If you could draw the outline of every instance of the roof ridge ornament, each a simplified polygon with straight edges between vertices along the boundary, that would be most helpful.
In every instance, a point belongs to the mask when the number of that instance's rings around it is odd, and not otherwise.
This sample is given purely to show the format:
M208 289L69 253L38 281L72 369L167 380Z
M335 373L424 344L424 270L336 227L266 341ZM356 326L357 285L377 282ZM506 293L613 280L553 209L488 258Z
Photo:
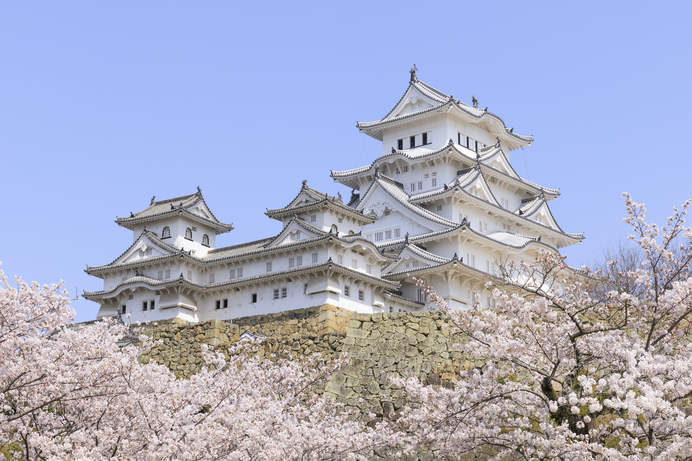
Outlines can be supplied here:
M497 142L496 145L498 148L501 147L501 141L498 135L496 138Z
M397 151L392 145L391 152L393 154L397 153Z
M302 186L305 187L307 187L307 180L304 179L302 182Z
M153 205L155 201L156 196L154 195L151 200L150 205Z
M374 175L374 179L378 179L380 175L379 170L379 166L375 167Z
M409 71L411 75L410 79L410 83L414 83L419 80L418 79L416 75L417 70L418 70L415 64L415 62L413 66Z
M201 190L200 186L197 186L197 194L200 195L201 195Z
M478 108L478 101L474 94L473 96L472 94L472 104L474 108Z
M408 245L409 243L409 235L408 231L405 235L405 242L404 240L405 245Z

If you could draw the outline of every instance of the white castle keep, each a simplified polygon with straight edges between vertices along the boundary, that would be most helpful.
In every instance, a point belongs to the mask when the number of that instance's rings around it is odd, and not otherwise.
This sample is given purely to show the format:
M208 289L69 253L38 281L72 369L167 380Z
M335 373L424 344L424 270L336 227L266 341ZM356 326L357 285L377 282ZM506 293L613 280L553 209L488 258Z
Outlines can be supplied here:
M284 208L267 210L266 215L283 223L278 235L229 247L216 247L216 236L233 230L232 225L220 222L212 213L199 190L192 195L151 202L147 209L116 220L117 224L133 231L133 244L110 264L86 268L88 274L104 279L104 290L84 293L85 297L100 304L98 318L128 313L132 322L179 318L193 322L264 314L326 304L365 313L426 310L428 299L409 276L424 278L452 307L468 307L478 298L485 307L495 304L485 284L498 273L498 265L510 260L531 260L542 251L557 252L559 248L583 241L583 235L564 232L557 224L547 204L559 196L559 190L545 188L521 178L510 165L509 151L530 145L534 138L513 133L498 116L478 107L475 96L470 106L419 81L414 65L407 90L391 111L381 120L356 124L360 131L382 142L382 155L366 166L346 171L331 171L333 180L353 189L349 202L303 185L296 197Z

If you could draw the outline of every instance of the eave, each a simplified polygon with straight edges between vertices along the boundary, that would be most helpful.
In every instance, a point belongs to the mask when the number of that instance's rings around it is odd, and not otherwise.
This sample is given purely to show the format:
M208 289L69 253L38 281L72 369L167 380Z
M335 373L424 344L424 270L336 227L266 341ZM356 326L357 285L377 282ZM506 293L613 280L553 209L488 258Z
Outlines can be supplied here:
M308 212L317 209L330 209L336 214L341 214L349 217L353 220L365 224L372 224L378 219L366 216L360 212L344 205L336 203L328 199L324 199L320 201L294 207L289 207L278 209L268 210L264 213L269 217L281 221L285 218L299 213Z
M118 218L114 221L119 225L128 229L133 230L135 226L174 217L185 217L192 220L209 227L215 230L217 235L232 231L234 225L215 222L199 216L184 209L176 209L157 214L141 217L136 217Z

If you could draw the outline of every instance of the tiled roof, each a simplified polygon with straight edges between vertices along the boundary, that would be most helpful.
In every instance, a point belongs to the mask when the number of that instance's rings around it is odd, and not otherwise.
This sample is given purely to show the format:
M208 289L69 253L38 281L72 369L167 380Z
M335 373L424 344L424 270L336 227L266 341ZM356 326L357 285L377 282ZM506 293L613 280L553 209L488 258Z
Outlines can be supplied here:
M425 250L414 244L409 243L408 245L405 245L399 253L398 257L401 257L401 254L407 249L418 256L428 261L433 262L437 264L447 262L449 261L449 258L445 258L441 256L431 253Z
M88 299L95 299L115 293L124 286L136 283L145 283L153 288L157 288L169 285L181 284L203 291L211 291L231 286L240 286L254 283L258 281L265 281L327 268L338 271L343 274L353 276L360 279L366 280L378 286L391 289L399 287L398 283L381 279L365 273L359 272L344 266L336 264L331 259L324 263L303 266L281 271L272 272L259 275L234 279L227 281L203 285L198 284L185 279L182 276L178 278L162 281L150 277L138 275L131 277L114 288L110 290L106 290L90 292L84 292L84 297Z
M422 82L416 78L410 82L409 86L403 95L394 107L385 117L379 120L368 122L358 122L356 126L362 131L370 131L376 128L382 127L390 123L399 121L448 107L450 107L475 119L479 122L489 117L502 126L505 135L515 139L521 144L527 144L533 142L532 136L524 136L513 133L513 130L509 129L501 118L496 115L489 112L485 109L479 109L473 106L468 105ZM395 109L410 91L414 88L437 104L431 107L389 118ZM381 138L381 134L373 136L379 139Z
M129 263L119 264L116 266L122 268L133 267L146 263L162 260L169 257L174 254L177 255L181 253L181 250L176 248L160 239L155 233L145 229L140 235L135 242L131 245L109 264L98 266L88 267L85 271L89 274L114 267L116 262L135 247L146 237L155 245L169 254L137 260Z
M420 308L425 306L425 303L418 302L392 292L388 291L383 291L383 296L387 298L391 298L398 302L402 304L412 306L410 307Z
M365 198L376 183L389 195L406 208L424 218L436 223L451 227L456 227L457 224L417 205L410 203L408 194L403 190L403 186L401 184L386 176L378 174L368 190L363 196Z
M320 193L304 184L297 196L285 207L278 209L267 209L265 214L270 217L277 219L288 214L295 213L299 213L316 207L327 206L334 210L345 213L352 218L356 219L368 224L373 223L377 219L365 216L359 211L349 205L345 205L341 198L329 196L325 194ZM294 204L296 200L304 192L316 201L308 203Z
M116 223L124 227L129 228L136 225L160 219L176 213L185 213L188 217L206 224L215 229L219 233L224 233L233 229L232 224L221 223L213 214L203 198L201 191L199 188L197 193L165 200L158 201L152 200L149 206L145 209L137 213L133 213L128 217L117 218ZM202 202L211 215L211 219L196 214L190 211L190 209Z
M451 149L458 155L470 162L476 162L475 152L450 140L450 142L441 148L435 150L419 147L413 149L395 150L376 159L369 165L349 170L339 171L331 170L331 177L336 181L342 178L356 177L366 173L374 172L375 168L384 161L390 160L394 157L399 157L411 161L444 154ZM553 196L559 196L559 189L553 189L544 187L520 177L512 167L510 161L506 161L514 173L514 177L486 163L488 162L499 153L504 154L501 148L496 145L486 147L487 151L480 159L482 168L487 168L500 175L522 183L537 191L542 191L547 194Z

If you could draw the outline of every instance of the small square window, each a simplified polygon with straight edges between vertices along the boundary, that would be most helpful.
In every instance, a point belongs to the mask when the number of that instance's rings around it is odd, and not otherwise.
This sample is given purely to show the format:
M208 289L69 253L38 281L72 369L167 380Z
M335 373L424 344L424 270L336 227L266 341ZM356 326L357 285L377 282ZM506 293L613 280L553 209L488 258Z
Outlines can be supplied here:
M432 178L431 183L432 187L436 187L437 185L437 178Z
M294 267L295 265L295 259L296 258L292 257L290 258L289 259L289 267Z
M317 216L315 215L311 215L310 218L310 222L316 222L316 220Z
M428 143L428 133L423 133L422 136L422 143L423 145L427 145Z
M296 265L298 266L302 266L302 254L301 256L297 256L296 259Z
M392 238L392 232L391 230L387 230L386 232L385 230L385 239L388 240Z
M403 167L403 171L404 173L408 172L408 167L409 169L408 165L404 166Z
M272 299L279 299L280 293L279 289L274 289L274 298Z
M229 278L232 279L236 278L236 269L230 269L230 273Z
M399 139L397 142L398 150L403 150L403 144L404 140L403 139Z
M344 295L348 297L350 297L350 288L349 286L345 286L344 289Z
M371 274L371 265L367 264L369 265L366 265L366 272L369 274Z
M410 139L410 148L414 148L415 146L415 136L411 136Z
M142 310L145 311L148 309L148 303L147 301L143 301L142 306Z
M287 296L287 289L288 288L284 287L282 288L281 289L281 298L286 298Z
M224 299L223 302L223 308L228 308L228 299Z
M437 211L442 211L442 205L438 205L436 208Z
M423 186L423 182L421 181L419 181L418 184L418 190L422 190Z
M415 191L415 183L411 183L410 186L410 191L413 192Z
M374 239L376 242L384 240L383 239L383 232L377 232L379 233L375 233L375 239Z
M215 309L219 310L221 307L221 302L220 300L216 300L215 305Z
M304 284L304 294L307 294L308 284Z
M214 273L210 273L208 276L209 280L209 283L214 283L215 281L215 275Z
M399 238L400 236L400 228L396 228L395 230L394 228L394 238Z
M312 263L317 263L318 261L318 253L312 253Z
M165 270L165 279L170 279L170 269L166 269L168 270Z
M149 305L149 309L152 310L156 309L155 308L155 300L151 300Z
M252 293L251 298L251 303L256 303L257 301L257 295L256 293Z
M358 298L360 301L364 301L364 292L361 290L359 290L358 294Z
M121 308L121 312L122 314L126 314L126 309L127 311L126 305L122 305Z
M272 270L272 262L267 262L266 265L266 270L267 272L271 272Z
M237 269L237 277L239 278L243 276L243 268L241 267Z
M158 280L163 280L163 276L164 272L162 271L158 271Z
M354 259L353 258L351 262L351 266L353 269L357 269L358 267L358 261Z

